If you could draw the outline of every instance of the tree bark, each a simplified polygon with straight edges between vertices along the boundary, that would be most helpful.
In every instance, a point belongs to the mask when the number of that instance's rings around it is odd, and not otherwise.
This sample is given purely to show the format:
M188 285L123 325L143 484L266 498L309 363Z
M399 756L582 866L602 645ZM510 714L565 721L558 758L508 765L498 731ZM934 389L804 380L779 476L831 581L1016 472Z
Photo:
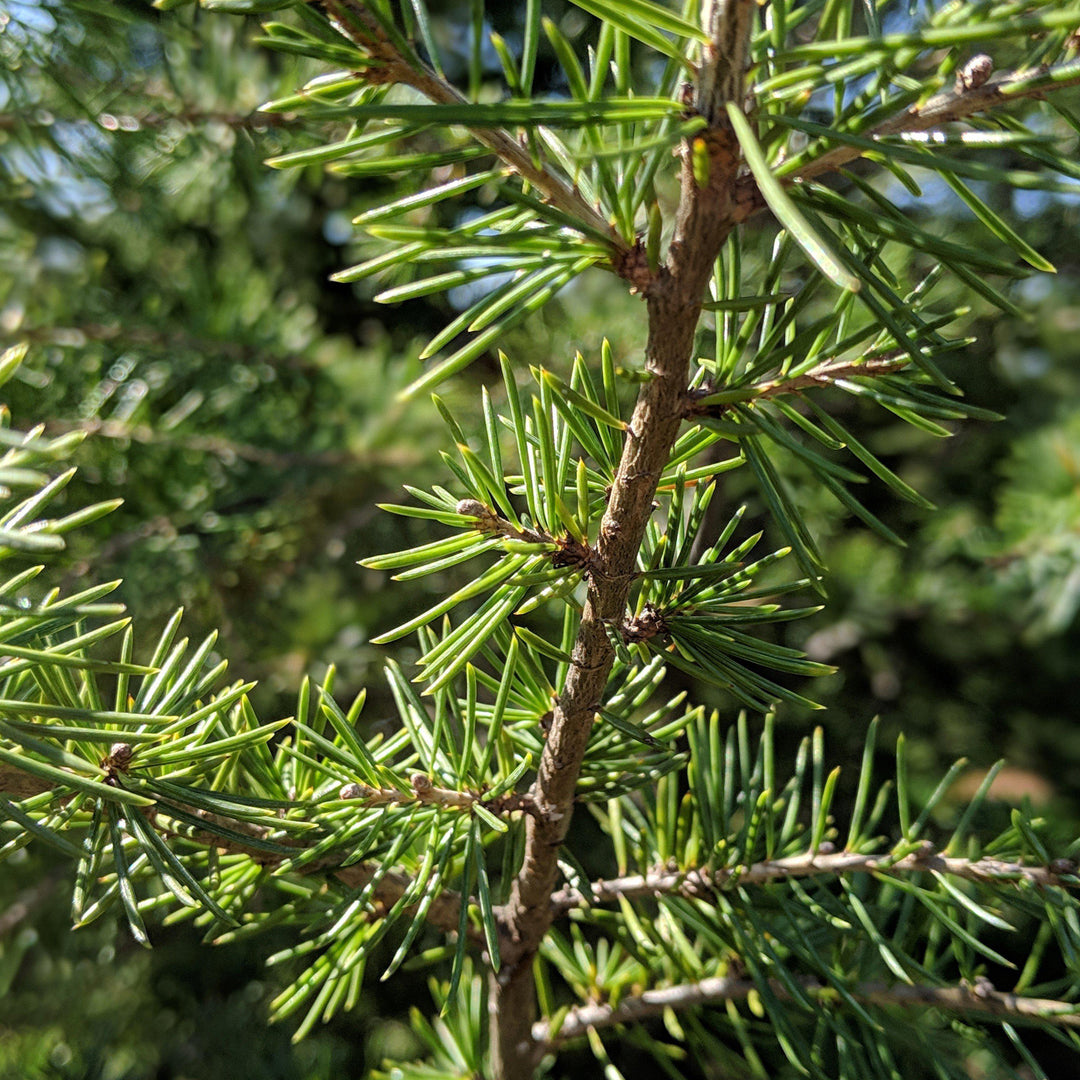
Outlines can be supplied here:
M524 859L506 904L498 912L502 969L494 976L490 1007L492 1076L499 1080L526 1080L533 1075L538 1051L531 1030L536 1008L531 963L555 913L551 901L557 882L557 854L569 828L580 767L615 657L604 626L623 624L638 554L653 507L658 482L686 414L690 364L703 298L719 251L734 225L735 183L740 160L737 139L722 120L694 139L703 140L709 163L707 183L700 185L691 165L692 146L684 147L680 202L675 233L666 263L646 287L648 330L644 369L647 376L638 397L596 546L597 570L592 573L567 680L558 698L531 797L536 811L527 821Z

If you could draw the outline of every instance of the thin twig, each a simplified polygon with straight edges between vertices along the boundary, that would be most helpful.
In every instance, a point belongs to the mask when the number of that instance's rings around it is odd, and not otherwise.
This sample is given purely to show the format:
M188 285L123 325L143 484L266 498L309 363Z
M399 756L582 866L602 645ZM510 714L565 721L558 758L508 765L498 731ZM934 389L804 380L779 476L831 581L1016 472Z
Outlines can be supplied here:
M893 374L912 363L906 352L896 350L886 353L862 356L849 360L825 359L811 369L795 376L773 379L740 388L737 402L746 404L791 394L798 394L803 390L828 386L842 379ZM720 415L734 403L710 404L704 402L713 391L709 386L693 390L689 395L685 414L688 419L703 415L710 416Z
M220 124L236 130L260 131L275 127L282 127L296 122L296 117L289 114L274 114L257 112L245 113L183 109L174 112L135 114L103 112L94 117L80 116L57 116L44 109L15 113L0 113L0 131L13 131L23 128L43 129L65 124L82 123L92 120L104 130L131 133L146 129L156 130L171 124L178 123L194 126L199 125Z
M309 375L320 371L320 365L299 354L277 355L262 344L255 345L240 341L193 335L182 330L167 330L130 323L101 324L92 322L73 326L20 326L11 331L0 331L0 339L15 342L27 341L82 349L88 341L114 342L118 348L138 347L174 353L180 349L293 371Z
M932 872L988 885L1026 884L1038 888L1057 886L1074 889L1080 887L1074 864L1065 860L1046 867L990 858L973 860L943 855L928 851L917 851L898 859L890 855L872 855L849 852L826 853L814 852L713 871L664 871L593 882L590 886L591 898L574 888L564 888L553 894L551 902L555 915L560 916L575 908L614 903L621 898L632 899L666 895L707 896L734 886L763 886L796 878L833 877L861 873L895 876Z
M380 463L377 457L344 450L336 450L311 453L300 451L283 452L218 436L183 435L160 431L148 424L135 424L124 421L92 419L76 422L53 420L46 423L46 430L52 433L63 433L76 430L104 438L126 440L145 445L160 445L212 455L226 462L237 459L282 470L303 467L321 468L360 465L374 468ZM401 464L400 459L381 464Z
M380 81L410 86L436 104L468 106L471 101L419 60L406 60L384 37L359 0L322 0L322 5L334 19L337 29L357 45L369 52L380 65ZM578 191L561 177L534 161L531 153L506 131L489 127L469 127L471 134L540 193L554 207L585 223L594 231L607 237L615 255L626 258L632 248L599 211L585 200ZM354 19L370 28L367 33L357 32ZM353 19L344 17L348 12Z
M272 869L303 853L303 843L293 837L277 837L270 828L250 822L209 813L195 806L183 807L187 813L206 822L206 829L183 825L169 819L169 805L158 803L151 814L171 821L167 826L159 826L167 833L182 835L188 840L222 852L246 855L261 865ZM288 867L287 872L305 876L324 874L331 875L348 888L358 890L366 886L379 874L379 879L371 897L377 910L390 910L412 884L412 878L400 871L385 871L375 862L364 862L341 866L351 853L347 851L331 851L319 859ZM21 800L54 789L56 784L7 763L0 763L0 791ZM433 901L425 917L427 924L445 932L456 933L459 927L460 895L452 890L444 890ZM269 852L258 844L268 840L293 850L289 854ZM213 829L214 824L228 829L232 836L224 836ZM250 838L250 844L244 842L244 837Z
M1020 1021L1080 1028L1080 1005L1052 999L1028 998L994 989L987 979L979 979L974 984L962 983L958 986L890 985L878 983L857 984L848 988L851 997L860 1002L880 1007L930 1007L953 1013L984 1016L1009 1021ZM554 1032L547 1021L533 1024L532 1036L545 1052L593 1030L646 1020L671 1009L675 1011L747 998L758 986L751 979L715 976L699 982L646 991L621 1001L618 1005L594 1004L570 1009ZM836 990L813 978L797 979L800 988L809 997L835 1001ZM768 980L770 994L783 1001L792 1001L792 994L779 980Z
M435 805L447 809L469 810L478 805L497 815L502 814L508 815L517 812L532 812L534 808L529 795L511 792L491 799L482 792L456 790L439 787L426 774L418 773L410 777L411 791L405 791L394 788L374 788L366 784L354 783L347 784L340 790L339 797L344 800L358 800L366 805L411 804Z
M1046 69L1002 73L977 86L958 81L957 86L936 95L920 105L915 105L858 135L862 139L882 141L896 135L926 131L959 121L1009 102L1043 96L1049 91L1080 84L1080 60ZM865 155L869 151L859 146L839 145L814 159L792 173L781 177L784 183L790 185L814 179L822 174L834 171ZM736 218L740 223L766 206L752 176L740 177L738 184Z

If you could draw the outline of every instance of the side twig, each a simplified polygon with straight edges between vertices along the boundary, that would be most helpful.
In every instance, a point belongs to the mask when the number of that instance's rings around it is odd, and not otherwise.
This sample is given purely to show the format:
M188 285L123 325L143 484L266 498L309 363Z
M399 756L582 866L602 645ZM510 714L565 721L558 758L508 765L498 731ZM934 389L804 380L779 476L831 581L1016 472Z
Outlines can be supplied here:
M276 837L270 828L220 815L211 815L196 806L182 807L189 815L205 820L208 826L221 825L231 833L227 838L212 828L195 828L170 820L168 805L159 804L153 809L152 820L159 816L166 822L156 826L164 832L181 834L188 840L218 851L246 855L261 865L272 869L303 853L305 845L296 839ZM319 874L331 875L350 889L363 889L378 875L378 880L371 899L376 910L392 908L412 884L412 878L400 871L382 871L376 862L363 862L341 866L351 853L347 851L330 851L320 858L288 867L288 872L304 876ZM5 763L0 763L0 791L21 800L54 789L55 785L36 775ZM460 894L447 889L435 898L426 915L427 924L447 933L456 933L459 927ZM268 839L291 849L290 854L269 852L259 845ZM526 808L508 803L501 808L506 812ZM251 837L251 844L245 843L243 837Z
M410 86L434 103L446 105L468 105L468 99L418 59L405 59L387 39L360 0L322 0L322 5L335 21L339 31L370 54L380 68L380 81ZM625 257L632 249L598 210L587 202L575 188L540 164L535 163L530 153L505 130L486 128L469 128L472 135L539 192L551 205L588 225L594 231L607 237L615 255Z
M859 134L860 139L877 142L902 134L930 131L1012 101L1041 97L1050 91L1080 84L1080 60L1046 69L1002 73L976 85L959 78L955 87L936 95L920 105L914 105L873 128ZM820 155L795 171L782 177L784 183L790 185L807 181L836 170L865 155L870 148L853 145L840 145ZM736 218L740 223L767 206L752 176L740 177L736 199Z
M587 897L579 890L566 887L553 894L551 901L554 914L559 917L576 908L614 903L621 898L636 899L666 895L707 896L734 886L762 886L797 878L821 878L863 873L900 877L915 873L932 872L987 885L1023 884L1037 888L1060 887L1075 889L1080 887L1076 865L1069 860L1058 860L1046 867L989 858L974 860L938 854L932 851L917 851L898 859L889 855L872 855L849 852L826 853L814 852L709 872L698 870L654 873L593 882L590 886L591 897Z
M859 1002L880 1007L932 1007L947 1012L1075 1028L1080 1028L1080 1006L1059 1000L1030 998L995 990L987 980L981 979L972 984L962 983L956 986L888 985L881 983L858 984L849 988L850 996ZM714 977L695 983L650 990L624 1000L617 1005L597 1004L572 1008L555 1030L545 1021L533 1025L533 1037L546 1052L589 1031L651 1019L670 1009L677 1011L731 1001L745 1000L758 986L746 978ZM827 1001L835 998L836 990L811 977L797 980L806 996ZM769 980L769 992L781 1000L792 1001L792 994L780 981Z

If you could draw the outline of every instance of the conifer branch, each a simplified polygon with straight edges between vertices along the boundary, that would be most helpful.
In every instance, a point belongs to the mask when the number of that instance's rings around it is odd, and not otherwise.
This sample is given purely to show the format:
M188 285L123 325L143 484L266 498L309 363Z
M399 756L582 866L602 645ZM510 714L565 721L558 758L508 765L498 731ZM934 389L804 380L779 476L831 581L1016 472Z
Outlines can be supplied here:
M859 135L861 140L881 141L897 135L929 131L1017 100L1043 97L1049 92L1080 84L1080 60L1047 68L1008 72L989 77L973 73L986 71L979 65L966 77L962 71L954 87L906 110ZM869 150L855 145L838 145L782 179L783 184L792 185L811 180L840 168L862 157ZM746 174L738 182L736 218L740 223L767 205L753 177Z
M394 83L409 86L437 105L469 105L468 98L417 58L405 58L389 40L365 7L363 0L321 0L321 4L334 21L336 29L368 53L379 67L372 74L371 83ZM538 191L554 207L583 222L596 233L607 236L616 262L623 259L633 250L597 209L590 205L575 188L541 164L535 162L530 152L506 131L489 127L468 128L474 138L493 152L497 157Z
M1032 998L995 990L989 980L979 979L972 983L963 982L955 986L860 984L849 987L849 995L857 1002L883 1008L937 1008L944 1012L1080 1029L1080 1005L1060 1000ZM531 1031L540 1055L588 1032L627 1023L637 1023L660 1015L669 1009L677 1011L731 1001L745 1000L758 986L750 979L734 977L712 977L699 982L646 991L622 1000L618 1005L596 1004L571 1008L555 1029L547 1022L537 1022ZM796 979L802 992L824 1004L839 1001L837 991L813 978ZM781 1001L792 1001L792 993L778 980L768 980L769 992Z
M187 826L165 827L162 832L181 834L187 839L217 851L246 855L261 865L272 868L286 861L291 856L266 851L258 842L273 839L271 830L254 823L207 812L197 806L183 807L190 815L207 822L206 830ZM363 862L342 866L350 852L331 852L324 856L290 868L291 872L301 875L329 874L351 889L362 889L379 875L371 900L377 908L390 909L412 885L412 879L405 873L393 870L383 871L376 862ZM55 786L43 778L5 763L0 763L0 791L22 799L51 790ZM425 919L431 926L448 933L456 933L459 926L460 896L452 890L444 890L433 900ZM277 843L295 850L297 856L305 850L302 842L291 837L278 839ZM168 819L169 806L160 803L155 812ZM227 829L235 836L224 836L211 827L216 824ZM240 836L250 836L252 843L246 845Z
M344 800L358 800L366 805L411 804L416 803L466 811L478 804L495 814L530 813L534 809L529 796L510 792L492 799L487 798L483 792L449 789L436 786L426 774L417 773L410 777L411 791L404 791L394 788L374 788L365 784L351 783L342 787L338 797Z
M329 450L309 453L302 450L281 451L216 435L179 435L158 430L150 424L94 418L77 422L57 420L47 422L46 431L60 433L76 430L107 439L128 440L144 445L166 446L214 456L227 462L237 459L272 468L338 468L357 464L374 465L379 459L367 453L344 450ZM391 457L385 464L400 464L400 460Z
M332 852L323 857L291 868L290 872L305 876L322 873L333 877L347 888L356 891L366 888L373 880L378 879L371 895L371 902L377 912L391 909L414 883L409 875L397 870L387 870L375 862L359 862L344 866L340 865L348 853ZM287 856L269 854L263 850L226 837L208 829L186 833L189 839L194 838L210 848L248 855L256 862L271 868L285 861ZM443 890L433 899L424 919L431 926L446 933L456 933L459 927L461 896L453 890ZM218 817L217 821L232 830L247 830L254 840L269 836L269 831L249 823ZM295 840L281 840L281 844L303 850ZM407 911L411 914L417 909L414 903ZM199 816L208 817L205 813L195 811ZM167 816L167 807L161 811ZM477 935L476 942L483 940Z
M527 819L524 858L506 904L498 912L502 966L492 979L491 1000L493 1075L500 1080L525 1080L532 1075L531 1023L537 1009L531 961L554 916L550 900L558 877L557 856L570 824L581 763L615 657L605 627L623 622L640 547L652 512L655 491L683 418L695 332L716 256L735 224L733 194L741 156L738 142L722 108L715 122L683 147L680 200L674 236L665 262L645 288L649 327L644 366L646 378L639 393L595 548L598 570L590 576L569 672L556 702L532 793L537 812Z
M1051 887L1080 888L1076 865L1069 860L1057 860L1049 866L1034 866L1007 860L985 858L974 860L940 854L930 850L917 850L898 859L890 854L872 855L853 852L813 852L713 871L698 870L658 872L593 882L590 886L591 898L574 888L563 888L552 895L552 906L557 917L577 908L617 902L620 898L633 899L655 897L666 894L693 897L708 896L735 886L764 886L795 878L825 878L861 873L894 876L931 872L987 885L1025 885L1040 889Z

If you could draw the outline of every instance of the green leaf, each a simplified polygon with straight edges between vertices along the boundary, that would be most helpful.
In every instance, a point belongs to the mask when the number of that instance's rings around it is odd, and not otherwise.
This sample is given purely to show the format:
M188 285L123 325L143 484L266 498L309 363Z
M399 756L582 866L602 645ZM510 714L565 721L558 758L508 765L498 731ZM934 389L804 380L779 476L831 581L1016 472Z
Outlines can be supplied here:
M0 356L0 386L6 383L17 370L25 358L29 349L29 342L23 342L5 349Z
M628 424L619 417L614 415L582 394L573 389L562 379L550 370L532 368L534 376L544 381L560 396L575 409L586 414L600 423L621 431L626 431Z
M485 351L508 330L516 326L541 307L566 284L596 261L596 256L589 253L552 277L547 277L542 281L533 280L533 291L496 322L489 326L456 352L429 370L399 393L398 400L406 400L426 390L430 390L465 367Z
M150 944L146 929L139 911L130 869L124 850L123 837L120 827L120 817L117 807L110 802L105 806L109 824L114 864L121 899L133 937L140 945L149 948Z
M650 0L572 0L575 4L606 23L616 27L630 37L643 42L662 54L688 67L690 63L684 52L659 31L666 31L697 42L708 43L708 37L699 26Z
M1056 273L1056 268L1049 261L1033 248L999 215L980 199L956 176L946 171L939 171L941 176L981 222L996 236L1013 249L1027 262L1038 270L1050 273Z
M523 126L573 127L597 123L622 123L657 119L678 115L683 108L679 103L670 99L643 96L624 98L612 97L597 101L511 100L495 103L428 104L382 103L355 106L348 111L355 123L382 120L397 121L412 125L434 126L444 128L456 125L477 129ZM478 152L491 154L487 148L477 148Z
M168 742L160 748L153 748L137 759L140 765L188 764L209 757L229 757L255 744L266 742L279 730L291 722L289 718L277 721L265 723L256 729L217 739L212 739L193 745L189 745L173 750Z
M873 56L905 49L939 48L974 43L985 44L1004 37L1026 40L1030 35L1043 33L1056 27L1074 28L1077 8L1067 6L1061 11L1043 11L1028 18L1012 16L995 21L966 21L938 27L921 27L910 32L886 34L876 38L843 35L831 40L816 41L797 45L783 51L777 59L788 62L848 55Z
M817 581L823 568L822 559L808 530L783 481L765 453L758 448L753 438L743 438L741 444L746 458L757 478L763 495L774 519L785 535L800 566L807 575Z
M841 288L857 293L861 286L861 281L847 270L824 242L799 210L781 182L775 177L749 122L738 103L727 102L726 109L748 165L766 202L779 221L823 274Z
M25 812L17 805L0 798L0 816L4 816L24 828L33 836L71 858L78 860L83 854L79 848L56 830L47 827Z
M527 554L505 556L485 573L426 611L391 631L387 632L371 640L376 644L383 644L404 636L448 612L458 604L482 593L495 589L525 566L531 560Z
M129 827L141 842L141 847L157 864L158 873L164 878L170 874L201 904L217 918L228 925L239 925L238 921L221 907L190 872L185 864L174 854L165 841L141 814L133 813L127 819Z
M596 712L604 721L623 734L629 736L632 740L657 749L665 748L663 743L641 727L616 713L600 708Z
M62 537L48 533L29 529L21 530L13 530L0 527L0 546L15 551L22 551L30 554L63 551L66 545Z
M118 786L110 785L72 771L54 766L25 754L20 754L0 746L0 760L18 769L39 777L61 790L71 788L110 802L117 802L136 807L146 807L154 805L154 801ZM100 773L99 769L88 762L81 762L83 767Z
M495 168L448 182L379 206L363 213L353 219L353 224L364 226L387 220L462 194L504 177L507 172L505 168Z
M518 625L514 627L514 635L522 640L525 645L547 657L568 664L572 659L570 654L560 649L526 627Z

